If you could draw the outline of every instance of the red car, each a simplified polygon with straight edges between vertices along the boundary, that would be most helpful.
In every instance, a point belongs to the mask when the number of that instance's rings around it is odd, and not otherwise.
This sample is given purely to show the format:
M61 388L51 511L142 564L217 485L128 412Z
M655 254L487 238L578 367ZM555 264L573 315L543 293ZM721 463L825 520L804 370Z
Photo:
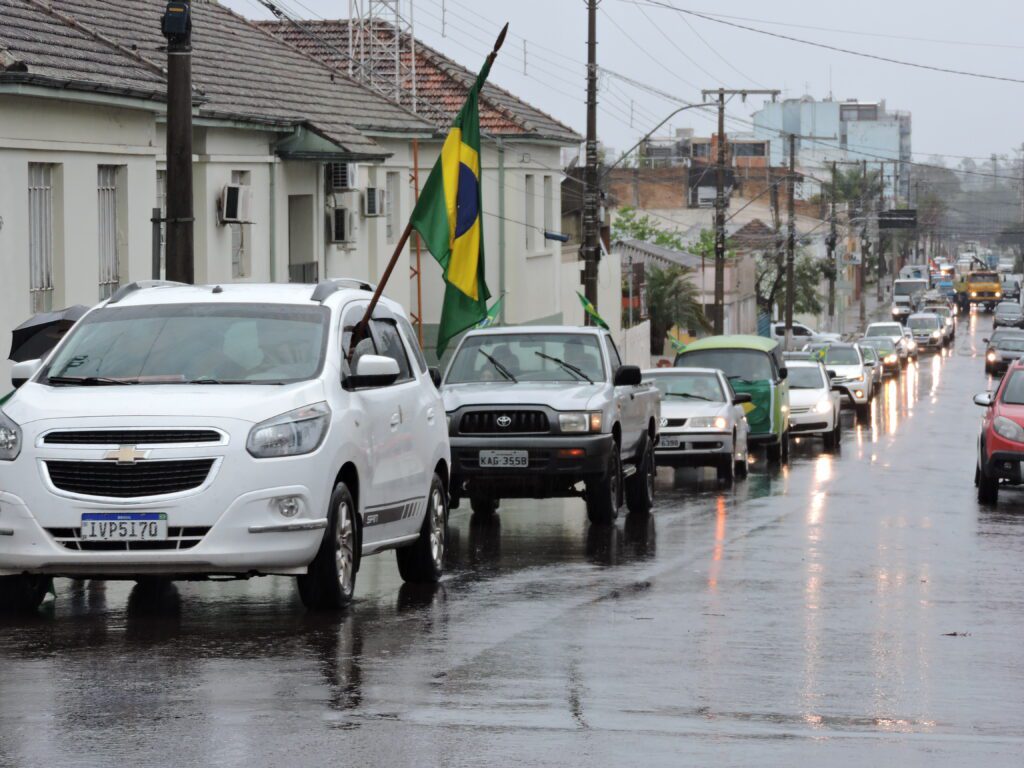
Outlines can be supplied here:
M1024 480L1021 469L1024 458L1024 363L1019 360L1011 364L1001 381L995 393L987 392L975 396L974 403L987 407L978 444L978 461L975 478L979 502L986 504L996 504L1000 485L1020 485Z

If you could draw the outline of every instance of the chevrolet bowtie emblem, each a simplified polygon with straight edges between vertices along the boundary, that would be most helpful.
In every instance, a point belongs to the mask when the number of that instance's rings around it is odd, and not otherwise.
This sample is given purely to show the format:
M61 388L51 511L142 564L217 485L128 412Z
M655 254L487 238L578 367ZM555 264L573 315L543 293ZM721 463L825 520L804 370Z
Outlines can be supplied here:
M133 464L148 457L150 452L139 450L133 445L122 445L117 450L109 451L104 455L104 459L115 461L119 464Z

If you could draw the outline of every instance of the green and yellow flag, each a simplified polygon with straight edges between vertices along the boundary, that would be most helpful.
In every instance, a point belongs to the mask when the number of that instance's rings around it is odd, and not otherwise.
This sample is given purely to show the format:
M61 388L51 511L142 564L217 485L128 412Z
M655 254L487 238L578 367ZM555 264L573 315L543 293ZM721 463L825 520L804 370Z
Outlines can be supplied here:
M585 312L593 321L598 326L606 330L610 330L608 325L598 313L596 307L581 293L577 290L577 294L581 302Z
M500 316L501 306L504 300L504 294L501 295L489 309L484 319L479 322L475 327L479 329L487 328L497 324Z
M436 163L425 183L411 217L411 224L421 237L425 246L442 267L446 287L438 334L437 355L441 356L453 337L485 320L487 313L487 304L490 294L486 285L483 243L479 111L479 94L505 36L506 25L471 89L464 105L455 119Z

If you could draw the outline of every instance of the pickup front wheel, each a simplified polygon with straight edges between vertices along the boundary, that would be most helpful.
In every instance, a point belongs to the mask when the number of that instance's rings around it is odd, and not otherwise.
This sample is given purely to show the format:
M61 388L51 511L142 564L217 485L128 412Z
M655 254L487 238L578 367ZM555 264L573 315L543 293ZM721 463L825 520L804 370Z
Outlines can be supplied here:
M587 481L585 495L588 519L594 524L605 525L613 523L616 519L621 501L621 462L618 444L613 444L606 472L602 477Z
M650 512L653 506L654 496L654 486L656 469L652 444L651 440L646 440L637 468L637 472L626 481L626 500L629 511L634 514L644 515Z

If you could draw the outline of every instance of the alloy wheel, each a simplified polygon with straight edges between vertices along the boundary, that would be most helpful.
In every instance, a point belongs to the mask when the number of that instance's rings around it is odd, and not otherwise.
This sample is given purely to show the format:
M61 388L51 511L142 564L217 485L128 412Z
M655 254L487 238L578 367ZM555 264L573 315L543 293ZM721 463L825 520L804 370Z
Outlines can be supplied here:
M431 491L428 514L430 522L430 537L431 555L435 564L441 565L444 557L446 542L445 508L441 490L435 487Z
M336 511L337 518L336 527L335 554L338 578L342 588L347 594L352 588L354 565L354 531L351 510L347 501L343 500L339 504Z

